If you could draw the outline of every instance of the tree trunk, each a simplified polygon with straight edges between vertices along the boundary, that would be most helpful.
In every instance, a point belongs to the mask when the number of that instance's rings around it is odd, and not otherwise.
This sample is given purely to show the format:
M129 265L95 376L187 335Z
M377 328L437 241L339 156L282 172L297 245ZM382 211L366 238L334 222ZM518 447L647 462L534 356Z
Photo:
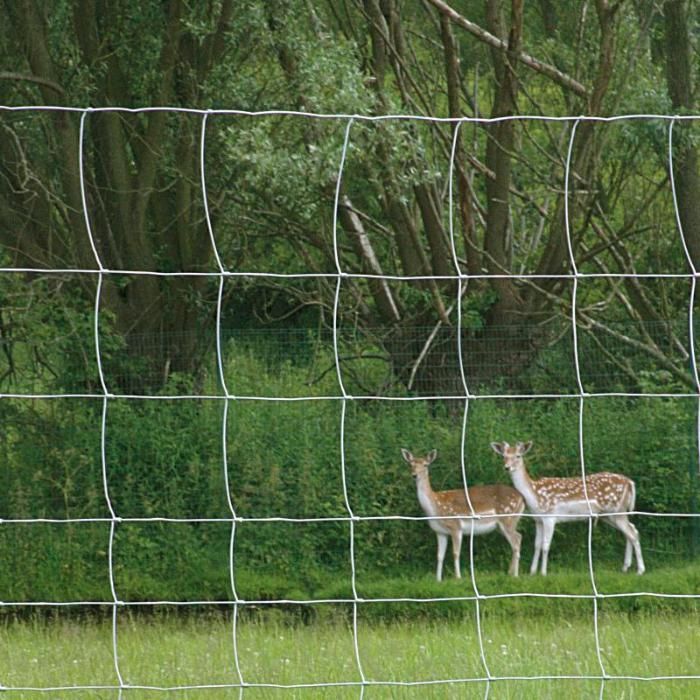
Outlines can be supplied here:
M201 364L206 330L213 325L213 312L202 313L202 301L214 291L206 277L165 278L149 274L119 275L113 271L201 271L211 269L212 252L199 201L199 144L200 118L157 111L135 115L113 112L95 112L86 116L83 143L83 172L91 230L101 266L113 272L104 276L100 309L113 323L103 320L102 330L123 336L127 355L140 361L133 377L122 359L117 381L125 389L159 388L172 370L195 374ZM11 138L2 140L0 151L6 164L14 163L0 183L0 222L0 241L16 252L16 264L31 267L95 269L99 266L89 242L84 219L80 173L80 115L56 111L28 117L41 121L46 142L44 159L29 161L24 150L25 131L7 125ZM232 12L232 0L221 2L209 33L192 41L183 23L184 3L172 0L164 5L151 39L160 42L160 57L154 67L160 79L151 97L154 105L179 104L196 108L204 80L224 50L223 41ZM93 0L82 0L73 4L74 49L83 64L101 76L91 87L92 105L130 107L136 99L117 47L112 46L113 29L125 9L109 3L98 13ZM5 2L5 12L45 104L70 104L61 81L69 81L74 68L63 66L47 27L47 9L30 0L20 3ZM87 298L94 297L96 276L83 276Z
M676 202L683 235L695 270L700 269L700 184L700 174L697 141L690 136L691 126L683 122L677 122L674 126L673 173L675 182ZM683 0L667 0L663 5L665 31L667 88L674 110L691 113L695 106L694 96L695 92L689 29L686 11L688 3Z
M511 269L512 258L511 237L510 200L512 157L515 139L515 121L511 119L492 122L488 129L488 138L486 154L486 165L494 173L494 177L486 179L487 204L485 248L487 269L490 274L499 275ZM491 116L495 118L515 116L517 109L518 78L515 72L515 58L520 50L523 23L523 6L521 0L513 0L511 8L511 21L508 36L508 49L505 54L496 48L492 50L496 80L494 100ZM495 278L490 282L499 297L491 310L491 323L501 326L513 320L520 310L521 304L513 278ZM487 4L489 27L496 35L501 33L500 0L490 0Z

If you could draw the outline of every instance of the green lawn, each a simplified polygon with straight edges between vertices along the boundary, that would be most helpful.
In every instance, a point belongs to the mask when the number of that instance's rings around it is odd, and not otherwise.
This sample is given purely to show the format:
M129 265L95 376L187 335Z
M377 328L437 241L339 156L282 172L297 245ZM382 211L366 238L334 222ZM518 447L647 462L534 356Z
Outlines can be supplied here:
M597 654L592 616L542 617L490 614L483 606L482 629L484 656L491 676L601 676L600 660L607 674L649 677L700 673L700 620L697 615L599 613L600 662ZM486 676L474 616L443 622L425 619L385 624L363 620L362 605L358 606L357 641L362 672L369 683L363 698L482 698L487 688L482 679ZM38 620L3 623L0 627L0 681L5 688L40 688L66 686L106 686L90 690L16 691L2 693L6 698L119 698L113 653L111 621ZM126 685L156 687L238 684L230 616L220 615L152 617L120 614L117 632L120 671ZM327 683L356 684L362 681L356 658L353 627L330 606L310 624L289 624L289 617L275 613L239 620L236 638L240 671L245 683L289 685ZM599 698L599 679L499 680L491 682L489 698ZM700 698L700 680L608 680L604 698ZM359 698L358 685L331 688L300 688L248 687L242 695L246 700L268 698ZM219 688L166 691L137 688L123 692L123 698L238 698L238 690Z

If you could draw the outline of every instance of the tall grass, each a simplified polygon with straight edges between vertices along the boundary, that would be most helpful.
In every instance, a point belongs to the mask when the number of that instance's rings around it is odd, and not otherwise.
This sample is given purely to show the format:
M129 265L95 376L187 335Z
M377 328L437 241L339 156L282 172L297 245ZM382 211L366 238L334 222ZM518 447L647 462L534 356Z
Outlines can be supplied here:
M176 698L207 699L238 697L237 691L220 686L237 685L241 677L248 685L244 698L356 698L364 676L367 698L483 698L489 673L492 679L490 697L546 700L564 697L599 697L601 675L636 677L606 680L605 698L691 698L700 695L700 680L657 678L696 674L700 668L700 647L697 643L697 616L632 616L601 612L598 627L600 658L597 652L593 617L526 617L518 615L483 615L481 645L473 617L440 623L417 620L381 625L358 617L356 641L353 626L328 609L324 619L310 625L288 623L290 618L273 613L238 619L235 638L239 667L235 660L231 615L143 618L120 613L117 628L118 661L128 698ZM111 623L102 622L60 619L6 622L0 626L2 684L7 688L24 688L4 693L14 700L52 697L89 699L118 698ZM69 686L90 686L94 689L70 691ZM176 690L176 686L213 686ZM332 688L311 686L324 683L336 684ZM63 688L48 693L40 688Z

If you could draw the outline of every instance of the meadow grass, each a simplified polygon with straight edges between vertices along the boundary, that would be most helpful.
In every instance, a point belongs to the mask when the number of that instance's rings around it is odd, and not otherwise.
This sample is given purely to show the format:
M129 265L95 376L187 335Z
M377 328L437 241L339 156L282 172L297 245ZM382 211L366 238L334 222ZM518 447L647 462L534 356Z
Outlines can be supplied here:
M474 615L442 621L419 618L386 624L363 619L361 604L357 619L357 646L363 675L368 682L363 698L483 698L487 689L485 663L491 676L582 676L587 678L494 680L488 698L599 698L601 662L607 675L639 676L648 679L658 676L692 675L700 672L700 638L698 614L629 614L599 611L600 660L597 654L593 615L539 617L490 613L486 604L481 612L483 658ZM300 698L358 698L361 692L358 684L362 678L357 662L353 624L331 604L309 624L290 622L290 615L274 610L237 620L236 643L240 672L248 686L242 696L249 700ZM199 688L162 690L175 686L224 685L239 683L234 652L231 613L145 616L119 612L117 629L119 665L124 684L141 687L123 690L121 698L175 698L207 700L240 696L237 688ZM119 695L113 652L111 621L64 619L5 620L0 627L0 681L6 690L3 695L9 698L118 699ZM691 698L700 696L700 680L607 680L604 698ZM276 688L271 685L303 685L324 683L340 684L329 688ZM71 691L69 686L103 686ZM30 690L50 687L63 689L48 691Z

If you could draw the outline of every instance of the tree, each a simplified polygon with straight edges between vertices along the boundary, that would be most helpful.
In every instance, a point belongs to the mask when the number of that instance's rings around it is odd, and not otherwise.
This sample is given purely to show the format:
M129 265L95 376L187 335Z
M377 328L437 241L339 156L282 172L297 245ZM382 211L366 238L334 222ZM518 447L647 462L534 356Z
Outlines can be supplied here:
M396 121L353 125L338 214L342 229L340 259L345 271L419 278L380 284L374 279L343 279L346 316L366 329L383 328L380 339L395 370L410 387L430 394L463 392L457 364L443 372L456 350L456 273L474 275L463 284L463 322L468 331L461 340L469 383L518 380L537 358L541 348L571 327L573 268L602 274L634 272L654 254L670 265L678 254L677 239L665 232L672 213L665 198L669 186L663 133L647 124L620 127L591 121L549 125L514 119L495 122L489 126L455 128L435 121L408 125ZM402 114L509 117L520 113L606 115L629 111L644 89L651 91L664 66L654 60L648 40L657 14L630 26L631 7L602 0L562 10L553 24L545 14L527 13L520 3L489 2L469 20L440 0L409 9L389 0L367 2L334 4L327 18L317 16L317 38L337 32L354 53L371 93L364 107L371 115ZM623 344L670 372L676 381L689 385L687 344L668 310L688 299L666 282L608 277L580 286L576 312L581 331L636 386L637 369L609 347ZM295 93L304 80L301 69L310 59L303 44L286 45L282 71L290 94L299 94L302 109L314 101L312 83ZM300 225L306 248L306 264L320 272L334 269L331 236L320 237ZM447 167L453 136L455 140L456 261L449 234ZM334 180L313 196L301 197L280 217L286 222L299 220L296 204L314 201L332 194ZM552 56L546 60L522 49L525 26L531 44ZM647 324L660 323L671 341L662 348ZM328 157L328 149L311 153L303 138L305 154L314 163ZM310 304L309 289L295 288L289 296ZM313 298L331 310L333 288ZM568 233L564 175L569 161ZM632 71L649 74L632 85L625 78ZM535 273L536 279L505 277L508 272ZM333 157L337 163L340 135L335 133ZM276 18L289 34L290 22ZM251 199L262 195L251 185ZM655 111L666 111L660 98Z
M692 60L692 49L690 25L688 19L688 9L693 3L678 0L668 0L663 4L667 88L674 112L691 114L698 103L698 94ZM678 213L694 269L700 264L700 211L697 206L700 196L700 171L697 142L693 139L691 130L686 125L680 124L677 133L681 136L674 155L674 174L677 191Z
M575 306L580 331L632 383L639 368L611 348L609 341L632 348L690 387L687 346L674 322L688 295L672 282L612 275L676 265L682 252L668 230L674 212L669 194L666 123L534 122L518 115L585 115L596 118L638 109L668 112L668 97L656 89L667 71L671 105L691 111L698 105L689 60L695 34L686 3L666 2L662 14L651 4L584 0L564 8L494 0L459 11L443 0L406 5L392 0L347 0L316 4L290 0L234 6L225 0L193 6L174 0L166 4L60 2L50 20L37 2L5 3L6 59L24 67L0 74L6 104L24 97L55 104L221 106L251 110L280 109L385 117L392 115L497 117L497 122L457 124L440 121L353 120L341 182L336 181L347 121L278 116L210 116L205 129L207 192L218 252L227 270L278 273L352 273L341 280L340 326L359 330L408 388L429 394L462 394L461 374L454 360L459 339L469 384L521 381L545 348L569 329L573 308L572 269L610 275L580 283ZM217 271L200 192L199 153L202 118L152 113L99 112L86 116L84 139L88 207L100 262L109 270ZM21 265L97 267L86 238L76 155L81 133L79 116L56 112L29 119L22 112L5 115L0 206L3 243ZM106 274L102 302L131 353L150 357L151 375L163 379L169 370L193 371L201 364L203 330L213 322L217 286L215 277L166 277ZM308 318L330 325L336 294L334 278L279 278L272 274L228 279L223 295L226 323L266 324L314 310ZM697 248L697 163L693 127L677 124L674 157L679 213L692 256ZM684 41L659 49L656 31L664 24ZM143 350L140 340L157 337L167 351ZM670 342L662 345L647 327L659 323ZM456 336L458 308L462 313L463 336ZM453 184L447 181L454 144ZM338 232L333 231L336 186Z
M58 110L28 115L21 112L4 114L0 187L0 238L13 265L21 267L124 270L124 275L105 275L100 302L106 319L113 318L113 331L125 340L127 354L146 359L149 366L139 384L155 376L161 381L172 371L193 372L202 360L201 334L211 323L211 312L202 313L201 305L208 297L209 280L202 276L165 278L147 274L129 274L127 270L200 272L212 269L213 255L203 217L199 178L199 120L156 111L134 115L123 112L95 112L82 122L78 114ZM31 0L22 3L6 2L2 13L6 51L3 62L22 66L21 70L1 74L2 103L11 104L24 98L29 103L63 106L125 107L169 105L195 107L205 102L213 73L228 49L227 36L234 5L228 0L195 10L180 0L156 4L96 2L92 0L48 5ZM83 211L79 151L81 137L85 151L83 161L89 217L96 251L90 248ZM94 297L96 276L83 277L85 295Z

